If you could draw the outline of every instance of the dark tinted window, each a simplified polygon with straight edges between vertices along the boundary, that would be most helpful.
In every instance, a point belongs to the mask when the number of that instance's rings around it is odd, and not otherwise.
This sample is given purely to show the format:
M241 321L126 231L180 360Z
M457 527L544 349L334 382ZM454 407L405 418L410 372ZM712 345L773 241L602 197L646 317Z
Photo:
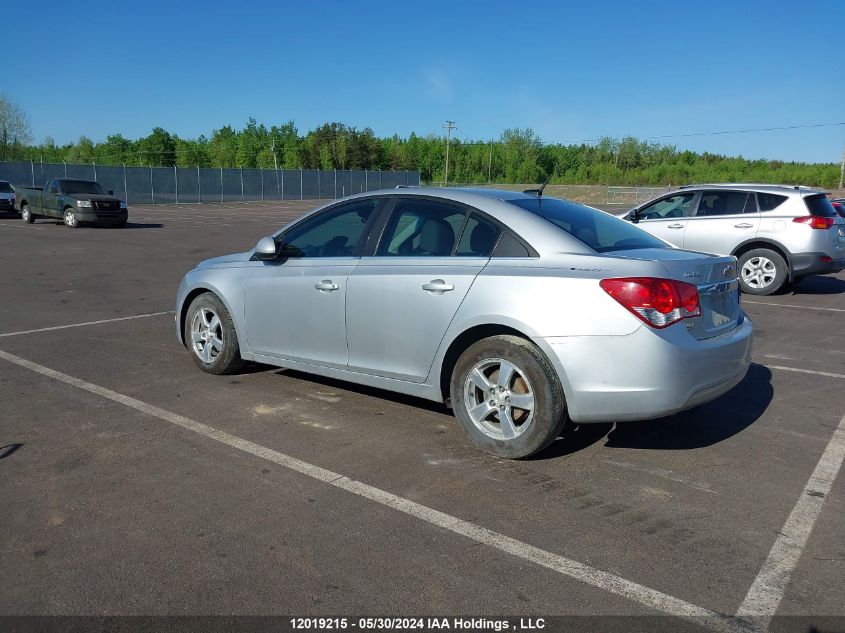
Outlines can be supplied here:
M48 187L48 192L51 193L59 193L59 187L58 182L57 180L53 180L49 182Z
M378 248L377 256L426 256L435 257L452 256L458 237L462 233L467 214L464 208L440 201L421 199L403 199L397 203L386 226Z
M570 202L552 198L526 198L511 200L509 202L542 217L598 252L608 252L631 249L652 248L670 248L667 244L626 221L614 217L609 214Z
M812 215L824 217L836 217L837 214L830 200L823 194L818 194L809 196L804 199L807 207Z
M696 216L715 216L741 214L744 212L749 194L745 192L727 191L704 191L701 195L696 212Z
M500 230L497 225L473 212L467 221L455 254L459 256L467 256L490 257L499 237Z
M14 191L10 183L4 181L0 181L0 192L6 193L10 193Z
M64 193L71 194L87 193L94 194L106 194L99 183L93 181L71 180L64 180L61 185L61 189Z
M756 193L760 211L771 211L787 200L787 196L768 193Z
M746 202L744 209L744 213L757 213L758 211L756 197L754 193L749 193L747 197Z
M279 254L284 257L341 257L354 255L363 235L367 222L380 201L376 198L348 203L327 211L292 228L282 238L282 246Z
M514 237L511 233L506 231L499 240L493 253L493 257L530 257L531 255L527 247Z

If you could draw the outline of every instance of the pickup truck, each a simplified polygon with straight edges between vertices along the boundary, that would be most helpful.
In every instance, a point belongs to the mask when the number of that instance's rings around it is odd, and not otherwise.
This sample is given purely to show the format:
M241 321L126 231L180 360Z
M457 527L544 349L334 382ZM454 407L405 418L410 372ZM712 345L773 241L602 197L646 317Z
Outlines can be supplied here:
M18 209L24 222L31 224L38 217L58 218L64 221L65 225L71 228L77 228L80 222L95 222L108 223L115 226L124 226L128 218L128 211L126 203L113 195L113 191L105 192L97 182L73 179L54 179L47 182L42 189L20 187L16 188L16 194Z

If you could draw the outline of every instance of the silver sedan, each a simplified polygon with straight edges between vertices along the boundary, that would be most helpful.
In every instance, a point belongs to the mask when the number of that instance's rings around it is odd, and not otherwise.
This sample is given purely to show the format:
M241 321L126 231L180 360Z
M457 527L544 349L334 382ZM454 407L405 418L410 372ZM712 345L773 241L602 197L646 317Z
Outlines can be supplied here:
M597 210L539 194L488 190L404 188L352 196L321 207L258 242L252 251L205 260L184 277L177 293L176 333L202 371L214 374L234 373L247 361L265 363L449 403L463 429L478 447L505 458L519 458L541 450L559 436L565 424L650 419L675 413L717 398L744 378L750 362L752 326L740 308L736 259L680 250L626 222Z

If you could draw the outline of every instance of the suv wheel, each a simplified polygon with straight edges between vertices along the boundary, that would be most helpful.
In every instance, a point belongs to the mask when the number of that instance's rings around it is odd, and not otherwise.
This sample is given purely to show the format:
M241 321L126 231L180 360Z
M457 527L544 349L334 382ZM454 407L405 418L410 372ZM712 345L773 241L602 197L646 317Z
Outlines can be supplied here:
M540 350L530 342L515 336L503 335L483 339L470 346L458 359L451 378L450 392L453 409L460 425L478 447L499 457L510 458L526 457L545 448L559 436L567 419L564 393L555 370Z
M767 249L753 249L743 254L739 259L739 274L742 291L748 294L759 295L769 295L779 290L784 284L788 275L788 270L786 262L777 252Z

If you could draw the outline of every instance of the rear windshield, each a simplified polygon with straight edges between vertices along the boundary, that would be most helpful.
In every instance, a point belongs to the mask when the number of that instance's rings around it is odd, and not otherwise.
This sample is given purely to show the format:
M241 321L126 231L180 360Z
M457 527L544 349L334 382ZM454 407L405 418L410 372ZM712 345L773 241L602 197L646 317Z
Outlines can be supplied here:
M10 183L4 181L0 181L0 192L7 193L13 192L14 190L11 185Z
M655 248L670 248L667 244L649 234L630 223L603 212L574 203L554 198L519 198L509 202L545 219L593 249L601 253L632 249Z
M104 191L98 182L91 181L65 180L61 182L61 187L63 192L69 194L89 193L96 194L104 194Z
M837 213L829 199L823 194L816 194L804 198L807 207L812 215L824 217L836 217Z

